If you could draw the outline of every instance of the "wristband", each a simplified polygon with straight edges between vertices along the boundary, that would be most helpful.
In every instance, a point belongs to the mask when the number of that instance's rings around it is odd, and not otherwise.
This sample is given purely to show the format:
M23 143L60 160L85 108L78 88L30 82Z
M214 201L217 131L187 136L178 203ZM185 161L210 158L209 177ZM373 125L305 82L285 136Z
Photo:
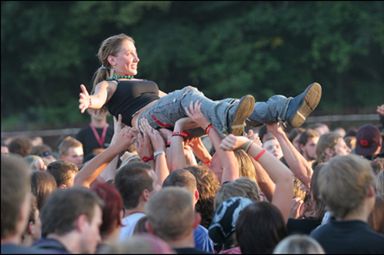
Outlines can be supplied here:
M212 124L210 124L205 128L204 132L205 134L209 134L210 129L212 128Z
M180 132L174 132L172 133L172 137L177 136L179 136L183 138L187 138L188 137L188 133L184 131Z
M155 159L154 158L153 156L149 157L145 156L141 159L145 162L147 162Z
M161 154L166 152L163 151L165 150L161 150L159 151L155 151L154 154L154 158L155 158Z
M265 154L266 150L264 149L260 151L254 158L257 162L264 154Z

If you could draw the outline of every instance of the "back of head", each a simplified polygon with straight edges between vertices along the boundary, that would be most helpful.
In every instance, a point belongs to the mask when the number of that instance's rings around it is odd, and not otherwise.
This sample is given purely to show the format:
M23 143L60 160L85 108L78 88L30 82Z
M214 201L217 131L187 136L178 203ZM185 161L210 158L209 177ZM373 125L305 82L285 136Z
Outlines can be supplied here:
M42 236L45 237L50 234L64 235L76 229L75 222L79 216L84 215L87 217L88 222L92 221L95 213L95 209L98 205L101 208L103 204L102 200L93 192L86 188L78 187L67 189L58 189L50 196L43 207L41 212L42 232Z
M73 183L71 183L73 180L74 176L78 171L78 167L73 163L61 160L58 160L51 163L47 166L47 170L55 179L58 187L60 187L64 185L67 187L69 187L73 186Z
M282 240L275 248L273 252L273 254L325 254L325 252L321 246L316 240L309 236L305 235L294 234L287 237Z
M331 148L329 149L333 149L337 143L340 138L342 138L338 133L330 132L328 133L326 133L320 136L319 140L316 146L316 150L317 160L319 163L325 162L326 160L326 149Z
M32 173L31 180L31 190L34 195L35 195L37 202L37 206L39 210L41 210L45 202L52 192L53 193L57 188L57 184L55 179L49 172L45 171L40 171Z
M136 207L139 203L139 199L142 193L146 189L152 192L154 182L153 178L150 176L149 172L151 169L150 165L144 163L138 162L132 162L134 163L129 163L121 167L115 177L115 185L117 189L121 195L126 209L131 209Z
M29 203L30 183L30 171L27 165L23 159L15 155L1 155L1 236L2 240L10 236L17 234L21 234L24 229L17 229L21 208L25 202Z
M232 247L236 242L234 237L235 227L239 215L242 210L252 203L250 199L242 197L232 197L222 202L215 212L211 225L208 230L209 236L214 243L216 251L217 250L233 248Z
M380 130L375 126L370 124L366 124L359 128L359 129L356 135L356 142L355 153L359 155L363 156L369 159L371 159L379 153L382 145L382 138L380 132Z
M359 209L368 192L370 187L374 187L374 178L372 169L369 161L356 155L349 155L345 156L337 156L333 158L321 168L317 180L318 187L320 198L325 204L330 212L337 218L344 218L346 215Z
M241 251L244 254L253 253L251 254L266 253L271 253L277 244L287 235L287 231L284 219L278 208L269 202L256 202L246 207L240 214L236 226L236 236L238 240Z
M138 234L140 235L135 235L126 240L117 243L111 246L109 246L100 253L104 254L175 254L172 248L165 242L161 239L153 235L147 234Z
M255 202L260 200L260 190L256 182L246 177L241 177L237 179L226 183L221 186L217 193L214 201L214 205L216 209L222 204L222 202L232 197L242 197L247 198Z
M175 187L166 187L153 195L145 206L145 213L148 217L148 221L152 227L155 234L166 241L179 240L192 233L195 216L193 205L192 195L185 188Z
M195 179L194 175L187 170L183 169L178 169L171 172L164 181L163 184L163 188L166 187L182 187L187 188L193 195L197 188L196 177Z
M24 157L30 154L32 149L32 144L29 138L25 137L16 137L12 139L8 146L9 152L15 154L17 154L23 157Z
M115 187L109 184L105 183L98 183L90 188L100 197L104 204L102 212L102 224L100 227L100 234L105 237L114 231L117 227L122 226L121 218L120 216L121 212L124 208L122 199L120 194Z
M250 157L245 151L241 149L238 149L234 151L234 154L238 163L239 167L239 174L240 176L247 177L254 181L256 181L256 176L255 172L256 172L255 168Z

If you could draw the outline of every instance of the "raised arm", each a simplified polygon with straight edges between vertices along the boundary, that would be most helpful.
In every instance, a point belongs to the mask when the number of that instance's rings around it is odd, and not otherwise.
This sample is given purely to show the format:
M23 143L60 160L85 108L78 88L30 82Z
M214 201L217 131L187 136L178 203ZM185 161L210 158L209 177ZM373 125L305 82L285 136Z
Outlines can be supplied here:
M279 160L271 154L264 149L252 142L249 147L247 153L262 165L275 183L275 190L273 195L272 202L275 205L279 208L286 222L287 222L289 215L291 207L291 202L293 195L293 176L290 170ZM227 150L233 150L242 146L250 140L248 138L241 136L237 136L229 135L222 141L221 145L222 149Z
M113 87L112 82L103 81L99 83L98 83L95 88L95 92L93 95L89 95L89 94L85 86L86 85L81 84L80 87L81 91L79 95L79 108L82 114L87 108L94 109L100 109L107 101L110 98L114 91Z
M283 152L284 157L290 169L297 178L309 189L311 180L312 173L312 169L307 161L295 147L288 138L286 134L282 128L278 123L274 123L267 126L268 131L272 133L276 138L280 144Z

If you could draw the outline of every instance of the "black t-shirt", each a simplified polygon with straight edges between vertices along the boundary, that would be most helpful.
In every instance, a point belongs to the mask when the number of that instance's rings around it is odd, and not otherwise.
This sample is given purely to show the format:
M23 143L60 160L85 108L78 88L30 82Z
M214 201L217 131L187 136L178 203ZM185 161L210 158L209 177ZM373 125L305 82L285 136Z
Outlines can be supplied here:
M188 247L190 248L174 248L174 250L175 250L177 254L210 254L212 253L208 253L197 249L192 247Z
M367 223L358 220L346 221L341 221L331 220L330 222L320 226L313 231L310 236L317 240L323 248L326 253L335 253L354 254L358 253L363 254L384 254L384 235L378 233L371 229Z
M105 139L101 147L99 144L93 132L91 127L88 124L88 126L80 130L78 134L76 135L76 139L80 141L83 145L84 159L84 163L88 157L89 158L92 153L93 153L94 149L101 148L106 148L108 147L110 143L114 133L114 128L110 125L109 125L106 131ZM100 139L102 137L103 129L104 128L95 128L95 129L98 134Z
M118 82L116 90L106 105L109 111L112 115L116 117L120 114L122 115L122 122L127 125L131 126L132 115L139 110L148 104L155 100L159 99L159 90L157 85L154 81L133 79L134 80L122 80Z
M287 227L288 235L295 234L304 234L309 235L311 232L313 230L320 225L322 220L320 219L311 219L313 218L305 219L295 219L289 218L288 220Z

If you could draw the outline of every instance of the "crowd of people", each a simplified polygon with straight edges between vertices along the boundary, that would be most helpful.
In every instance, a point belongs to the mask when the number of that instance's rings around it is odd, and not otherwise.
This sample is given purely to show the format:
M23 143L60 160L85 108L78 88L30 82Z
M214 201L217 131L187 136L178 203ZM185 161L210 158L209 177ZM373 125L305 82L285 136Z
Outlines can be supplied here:
M190 86L167 94L159 90L156 82L134 78L139 60L133 39L124 33L107 38L102 42L98 54L101 66L95 73L92 94L82 84L79 100L80 112L88 112L91 118L90 124L74 136L64 137L56 148L50 148L40 137L13 137L1 143L1 253L45 254L50 253L146 253L165 254L320 253L384 253L384 105L377 107L380 125L370 123L346 130L341 127L332 130L324 123L308 124L304 121L319 103L322 95L322 86L314 81L302 93L294 97L276 95L263 102L255 102L253 96L247 95L239 99L229 98L217 101L207 98L195 88ZM113 126L108 123L108 114L113 115Z

